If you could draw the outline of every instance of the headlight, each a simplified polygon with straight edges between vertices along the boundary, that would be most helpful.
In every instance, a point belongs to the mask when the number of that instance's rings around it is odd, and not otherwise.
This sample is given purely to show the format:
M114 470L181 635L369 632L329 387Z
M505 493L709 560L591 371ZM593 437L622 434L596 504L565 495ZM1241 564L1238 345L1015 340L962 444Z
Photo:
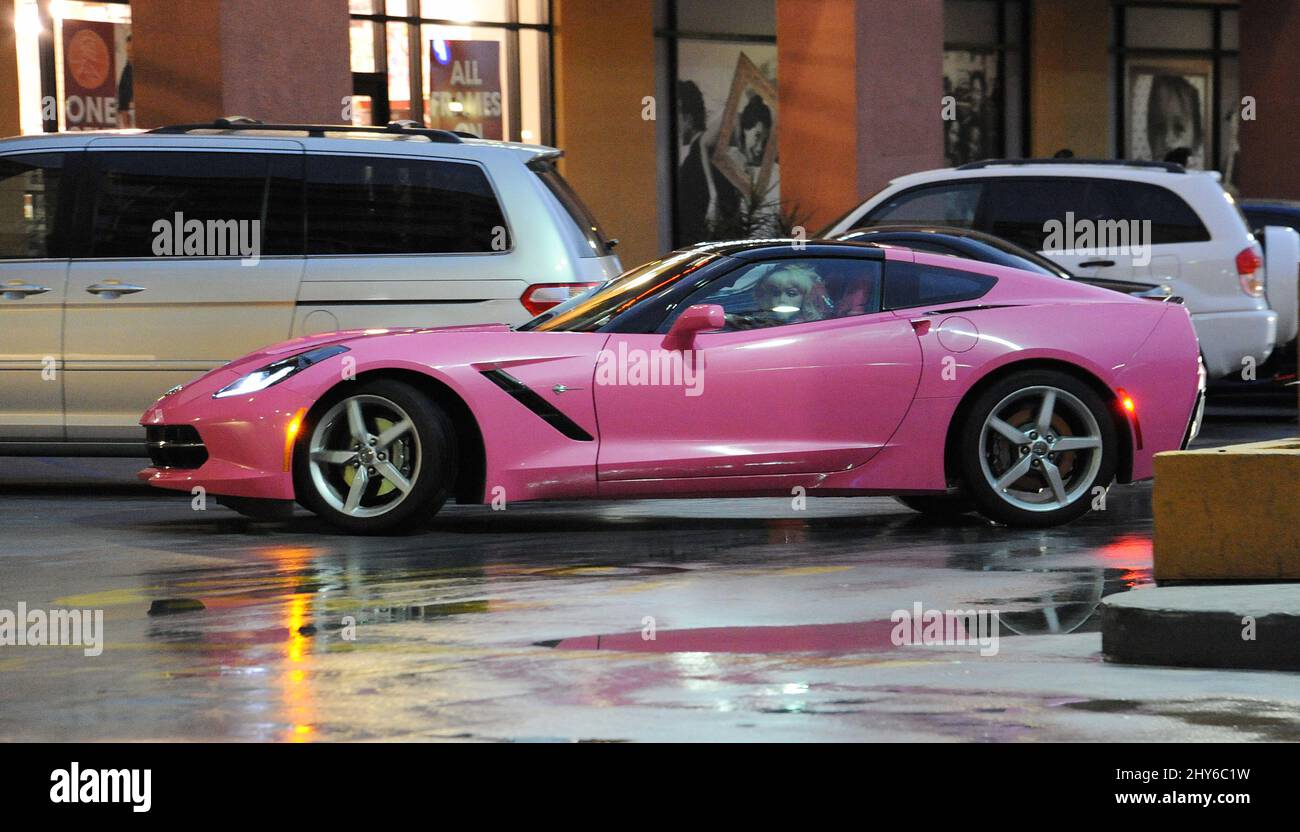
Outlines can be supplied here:
M244 376L214 393L212 398L222 398L256 393L277 384L319 362L335 355L348 351L347 347L340 345L332 345L311 350L270 364Z

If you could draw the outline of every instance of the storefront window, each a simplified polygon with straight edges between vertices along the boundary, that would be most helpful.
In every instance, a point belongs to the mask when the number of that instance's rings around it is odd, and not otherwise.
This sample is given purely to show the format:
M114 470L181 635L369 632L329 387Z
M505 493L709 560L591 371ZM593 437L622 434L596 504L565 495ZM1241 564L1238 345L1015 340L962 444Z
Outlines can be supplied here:
M16 44L18 53L20 122L23 133L63 130L73 131L134 126L134 75L131 63L131 13L126 1L83 2L79 0L17 0L14 7Z
M1152 2L1125 2L1115 6L1115 77L1118 81L1115 100L1117 114L1115 140L1118 155L1125 158L1180 162L1195 169L1217 169L1224 173L1225 182L1232 184L1235 175L1240 104L1238 57L1238 10L1227 5L1171 6Z
M672 70L658 73L672 88L658 91L659 98L673 102L670 124L659 136L660 146L670 148L672 178L668 184L673 194L670 217L661 226L661 237L668 236L677 248L697 241L789 235L789 213L781 200L777 129L778 114L775 0L663 0L658 7L659 60Z
M945 104L943 125L945 161L951 166L986 158L1021 157L1027 144L1025 115L1027 91L1025 12L1021 0L944 0L945 41L943 71Z
M364 23L379 27L385 34L372 59L366 59L370 38L353 38L354 106L351 113L354 123L367 124L410 119L432 127L470 133L484 138L543 143L550 141L550 29L545 0L386 0L352 0L353 26Z

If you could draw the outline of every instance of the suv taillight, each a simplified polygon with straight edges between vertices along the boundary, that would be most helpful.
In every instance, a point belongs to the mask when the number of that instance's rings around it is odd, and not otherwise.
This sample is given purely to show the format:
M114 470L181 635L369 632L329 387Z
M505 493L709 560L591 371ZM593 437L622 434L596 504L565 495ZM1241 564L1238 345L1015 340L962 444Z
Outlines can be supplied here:
M599 281L585 283L558 283L536 284L529 286L520 298L520 301L530 314L535 316L568 300L578 296L599 285Z
M1241 287L1244 292L1252 297L1262 297L1265 292L1265 285L1262 277L1258 273L1263 264L1259 255L1253 247L1247 247L1237 254L1235 261Z

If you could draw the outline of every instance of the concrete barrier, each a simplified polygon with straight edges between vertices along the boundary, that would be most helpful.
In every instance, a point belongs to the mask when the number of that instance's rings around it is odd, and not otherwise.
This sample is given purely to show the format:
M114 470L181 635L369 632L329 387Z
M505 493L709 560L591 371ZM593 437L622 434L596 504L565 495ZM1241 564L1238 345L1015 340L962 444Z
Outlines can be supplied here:
M1157 582L1300 580L1300 438L1216 448L1156 454L1153 501L1154 523L1154 577Z

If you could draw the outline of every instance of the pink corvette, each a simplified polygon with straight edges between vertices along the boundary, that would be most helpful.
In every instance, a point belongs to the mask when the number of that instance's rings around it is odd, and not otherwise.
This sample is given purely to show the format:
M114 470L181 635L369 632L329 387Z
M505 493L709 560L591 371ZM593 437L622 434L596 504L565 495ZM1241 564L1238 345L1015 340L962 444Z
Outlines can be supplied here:
M954 514L974 510L998 522L1031 527L1062 523L1086 513L1112 483L1150 478L1154 453L1185 447L1198 430L1205 381L1188 312L1176 302L1159 302L995 265L895 248L844 242L751 241L697 246L636 268L513 329L503 325L337 332L292 340L240 358L166 394L143 415L153 464L140 475L155 486L188 491L200 485L232 508L263 516L299 503L341 529L364 534L404 530L427 522L450 496L463 502L727 496L892 495L925 514Z

